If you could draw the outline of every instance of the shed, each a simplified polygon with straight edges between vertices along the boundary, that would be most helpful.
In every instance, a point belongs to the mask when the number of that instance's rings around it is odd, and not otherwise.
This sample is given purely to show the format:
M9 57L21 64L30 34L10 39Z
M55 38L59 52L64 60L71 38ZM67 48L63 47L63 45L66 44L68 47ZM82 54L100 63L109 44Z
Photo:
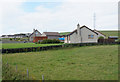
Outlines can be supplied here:
M118 36L109 36L108 39L110 39L117 40L118 38Z
M43 32L42 36L47 36L49 40L50 39L58 39L60 35L58 32Z

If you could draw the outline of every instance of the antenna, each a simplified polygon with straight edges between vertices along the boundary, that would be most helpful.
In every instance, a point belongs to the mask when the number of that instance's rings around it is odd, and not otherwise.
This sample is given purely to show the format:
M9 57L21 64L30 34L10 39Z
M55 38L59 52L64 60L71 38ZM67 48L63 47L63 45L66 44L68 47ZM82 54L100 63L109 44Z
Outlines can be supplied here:
M93 19L94 23L93 21L94 31L96 27L96 13L94 13Z

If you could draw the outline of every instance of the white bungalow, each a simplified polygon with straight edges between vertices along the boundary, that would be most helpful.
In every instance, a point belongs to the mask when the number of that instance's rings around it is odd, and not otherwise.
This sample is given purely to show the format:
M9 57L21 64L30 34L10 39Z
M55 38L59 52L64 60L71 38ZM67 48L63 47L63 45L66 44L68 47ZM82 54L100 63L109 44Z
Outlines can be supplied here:
M68 43L97 43L98 42L98 38L101 36L103 36L105 39L105 35L104 35L101 33L97 31L92 30L89 28L85 26L80 27L79 23L77 26L77 29L76 29L72 32L67 35L66 34L65 41L63 42Z

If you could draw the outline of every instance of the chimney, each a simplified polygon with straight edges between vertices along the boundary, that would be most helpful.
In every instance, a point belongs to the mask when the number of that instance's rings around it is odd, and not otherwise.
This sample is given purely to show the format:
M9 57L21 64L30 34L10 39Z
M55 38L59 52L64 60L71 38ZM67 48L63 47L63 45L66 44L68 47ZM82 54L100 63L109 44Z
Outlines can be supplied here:
M36 29L33 29L33 33L35 30Z
M77 34L80 35L80 26L78 22L77 27Z

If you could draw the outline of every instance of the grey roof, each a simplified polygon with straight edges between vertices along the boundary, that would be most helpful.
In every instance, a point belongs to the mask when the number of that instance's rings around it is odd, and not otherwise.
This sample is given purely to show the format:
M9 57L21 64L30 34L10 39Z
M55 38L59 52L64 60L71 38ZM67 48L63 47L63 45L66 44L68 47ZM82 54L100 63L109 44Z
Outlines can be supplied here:
M24 34L26 33L22 34L24 33L20 33L20 34L8 35L3 35L0 37L5 37L6 36L10 37L19 36L27 36L31 34L29 33Z
M46 35L54 35L58 36L61 35L57 32L42 32Z
M92 30L86 26L85 25L79 28L82 29L84 27L98 35L98 33ZM68 34L66 35L70 35L77 31L77 29L75 29L75 30Z
M105 36L106 36L106 35L95 29L94 30L94 31L99 33Z
M15 36L19 36L24 35L25 36L27 34L21 34L23 33L19 34L14 34Z
M38 32L41 36L41 33L36 29L33 33L29 35L29 37L36 32Z
M3 35L0 37L5 37L7 35Z
M109 38L118 38L118 36L109 36Z

